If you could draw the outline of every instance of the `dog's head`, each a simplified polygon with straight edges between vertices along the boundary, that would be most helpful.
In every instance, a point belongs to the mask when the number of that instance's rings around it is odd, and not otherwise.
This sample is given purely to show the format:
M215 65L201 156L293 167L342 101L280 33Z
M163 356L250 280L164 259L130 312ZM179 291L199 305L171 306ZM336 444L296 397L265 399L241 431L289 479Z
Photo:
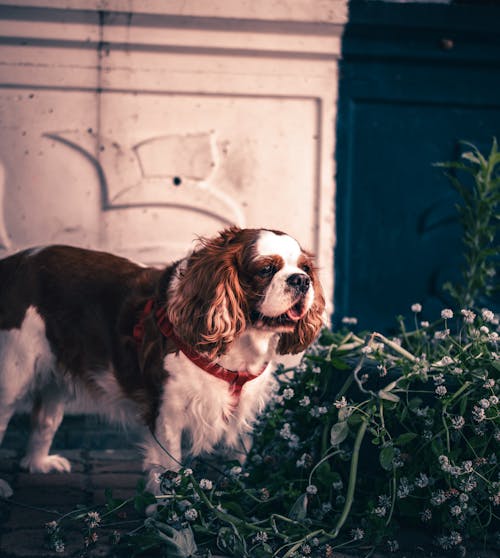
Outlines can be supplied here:
M296 353L305 349L314 339L323 323L324 299L322 291L311 255L303 250L295 239L281 232L262 229L240 229L232 226L213 239L200 239L200 246L179 266L169 292L167 308L168 316L179 336L192 346L214 357L223 354L230 343L248 327L276 332L280 335L278 350L281 354Z

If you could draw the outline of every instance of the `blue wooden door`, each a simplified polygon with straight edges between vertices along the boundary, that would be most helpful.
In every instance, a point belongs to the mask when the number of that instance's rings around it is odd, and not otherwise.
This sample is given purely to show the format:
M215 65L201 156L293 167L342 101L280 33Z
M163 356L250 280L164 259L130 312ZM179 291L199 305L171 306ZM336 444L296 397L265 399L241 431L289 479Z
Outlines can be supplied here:
M337 158L337 229L335 306L337 319L346 315L358 317L361 328L392 329L397 314L410 314L409 306L417 301L424 305L424 315L433 320L450 303L442 289L444 281L457 279L463 262L460 227L455 207L458 197L441 170L431 166L436 162L456 159L462 150L460 140L472 141L482 150L489 151L494 136L500 139L500 6L474 5L409 5L370 1L351 3L349 23L345 31L340 76Z

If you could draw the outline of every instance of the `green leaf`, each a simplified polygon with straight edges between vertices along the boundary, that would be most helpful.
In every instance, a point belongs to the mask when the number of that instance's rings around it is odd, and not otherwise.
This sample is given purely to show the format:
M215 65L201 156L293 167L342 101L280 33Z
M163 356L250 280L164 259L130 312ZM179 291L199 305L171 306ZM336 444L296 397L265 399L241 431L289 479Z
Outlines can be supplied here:
M394 442L395 445L400 446L406 445L418 436L417 433L410 432L406 432L408 433L401 434Z
M341 444L347 437L349 433L349 426L346 420L335 423L332 427L330 433L330 442L332 446L337 446Z
M327 346L332 344L335 343L336 338L332 331L326 328L324 328L321 332L319 339L319 343L323 346Z
M337 370L347 370L351 368L351 366L349 365L341 359L336 357L332 357L331 359L331 363L333 367Z
M408 401L408 407L412 410L414 410L418 408L422 405L423 401L422 398L418 397L414 397Z
M293 505L288 515L289 518L298 521L302 521L306 518L307 514L308 499L307 494L304 493L299 496Z
M462 397L460 401L460 415L462 416L465 414L467 406L467 397Z
M379 461L382 468L388 471L393 469L393 461L395 453L395 450L393 446L388 446L381 449L379 456Z

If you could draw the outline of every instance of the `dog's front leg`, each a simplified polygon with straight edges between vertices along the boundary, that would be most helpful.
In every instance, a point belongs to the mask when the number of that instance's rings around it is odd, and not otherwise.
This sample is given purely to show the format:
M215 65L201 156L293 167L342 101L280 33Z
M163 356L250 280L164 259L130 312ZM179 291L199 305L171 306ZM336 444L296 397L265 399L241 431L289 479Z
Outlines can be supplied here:
M161 475L167 471L178 471L182 466L182 451L181 447L182 435L182 430L163 424L157 419L157 428L150 435L150 439L146 446L146 451L144 459L144 469L147 473L148 477L146 490L156 495L161 494L160 485Z

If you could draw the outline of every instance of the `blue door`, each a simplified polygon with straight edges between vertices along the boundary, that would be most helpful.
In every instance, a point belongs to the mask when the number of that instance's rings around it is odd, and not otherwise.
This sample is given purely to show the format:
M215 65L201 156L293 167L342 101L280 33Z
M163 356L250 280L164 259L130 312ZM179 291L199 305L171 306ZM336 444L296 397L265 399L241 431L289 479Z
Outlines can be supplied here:
M335 306L336 317L357 316L361 328L389 330L395 326L395 316L409 314L411 303L418 302L424 306L423 319L436 319L441 309L451 304L441 286L448 280L456 281L464 264L461 245L461 230L455 207L458 197L442 170L432 167L432 163L457 159L462 151L461 140L472 142L485 152L489 152L493 136L500 137L500 5L472 5L398 4L371 2L351 2L349 22L345 31L340 72L339 111L337 135L337 229Z

